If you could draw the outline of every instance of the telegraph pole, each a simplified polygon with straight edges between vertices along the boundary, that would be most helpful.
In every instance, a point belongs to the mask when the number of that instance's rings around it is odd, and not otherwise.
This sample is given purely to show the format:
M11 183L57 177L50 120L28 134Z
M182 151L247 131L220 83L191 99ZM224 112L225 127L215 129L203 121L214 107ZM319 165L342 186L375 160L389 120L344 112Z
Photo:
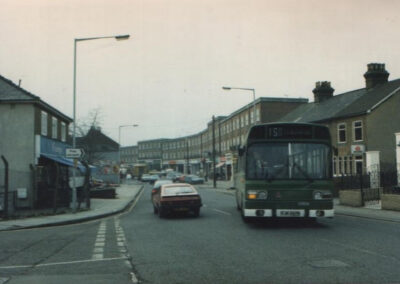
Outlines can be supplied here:
M212 146L213 170L213 187L216 188L216 157L215 140L215 117L213 114L212 119Z

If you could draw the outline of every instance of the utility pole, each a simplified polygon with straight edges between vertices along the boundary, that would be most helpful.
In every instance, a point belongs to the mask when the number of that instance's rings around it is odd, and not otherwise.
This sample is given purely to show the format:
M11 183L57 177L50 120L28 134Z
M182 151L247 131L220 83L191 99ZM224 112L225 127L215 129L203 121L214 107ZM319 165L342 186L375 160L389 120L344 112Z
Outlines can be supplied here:
M213 171L213 187L216 188L216 157L215 140L215 117L213 114L212 119L212 147Z

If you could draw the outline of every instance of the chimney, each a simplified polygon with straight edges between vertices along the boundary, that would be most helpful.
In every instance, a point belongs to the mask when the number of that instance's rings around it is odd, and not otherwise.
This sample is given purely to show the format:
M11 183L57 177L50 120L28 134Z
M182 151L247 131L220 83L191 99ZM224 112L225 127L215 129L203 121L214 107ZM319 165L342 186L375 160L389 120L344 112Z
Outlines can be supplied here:
M366 88L369 89L374 87L380 84L384 84L384 83L388 82L389 73L385 70L385 64L375 63L371 63L367 65L368 69L367 71L364 75L364 77L366 81Z
M334 90L331 86L331 83L327 81L318 81L317 83L316 81L316 86L313 91L314 95L314 101L315 103L319 103L324 101L334 96L333 95Z

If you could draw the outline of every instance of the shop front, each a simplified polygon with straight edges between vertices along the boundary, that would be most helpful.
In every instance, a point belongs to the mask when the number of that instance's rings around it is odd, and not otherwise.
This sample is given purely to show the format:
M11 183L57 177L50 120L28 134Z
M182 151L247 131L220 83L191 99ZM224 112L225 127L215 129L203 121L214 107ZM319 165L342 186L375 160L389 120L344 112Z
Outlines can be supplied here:
M65 158L65 152L67 148L71 148L71 146L65 143L38 135L36 137L36 164L34 168L34 180L36 195L35 193L34 204L35 208L61 207L65 207L69 206L71 199L71 190L73 170L74 164L73 160ZM85 168L82 164L77 165L75 184L79 191L83 187L85 179Z

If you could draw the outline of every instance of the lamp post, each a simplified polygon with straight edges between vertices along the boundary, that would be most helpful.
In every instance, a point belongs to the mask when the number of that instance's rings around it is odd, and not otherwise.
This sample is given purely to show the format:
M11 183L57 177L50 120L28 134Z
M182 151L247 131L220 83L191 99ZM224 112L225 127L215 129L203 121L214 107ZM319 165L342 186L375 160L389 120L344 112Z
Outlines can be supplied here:
M252 91L253 95L253 125L254 125L256 121L256 117L255 100L255 89L253 88L247 88L233 87L223 86L222 89L225 90L233 90L231 89L241 90Z
M119 128L119 136L117 137L119 137L118 141L119 149L118 153L119 152L118 158L119 166L121 165L121 150L120 152L121 146L121 129L125 127L137 127L140 125L136 124L131 124L133 125L120 125Z
M73 134L72 132L73 138L73 148L76 148L76 72L77 50L77 43L81 41L85 41L101 39L115 38L117 40L125 40L129 39L130 35L118 35L114 36L103 36L97 37L79 38L75 38L74 41L74 53L73 76ZM72 193L72 204L74 214L76 212L77 204L77 197L76 184L75 177L76 179L75 166L73 169L73 177L72 186L73 184Z

